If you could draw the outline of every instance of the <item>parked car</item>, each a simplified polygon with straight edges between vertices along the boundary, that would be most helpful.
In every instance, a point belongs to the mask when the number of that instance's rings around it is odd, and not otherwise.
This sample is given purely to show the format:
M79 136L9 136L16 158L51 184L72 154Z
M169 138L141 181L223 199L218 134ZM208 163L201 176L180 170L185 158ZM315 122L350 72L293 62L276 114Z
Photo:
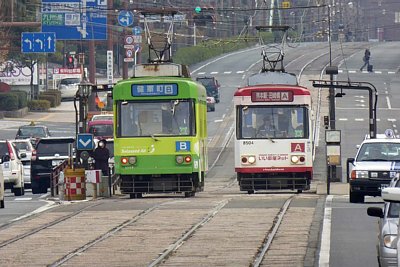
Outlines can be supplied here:
M214 78L216 77L198 77L197 76L196 81L201 83L206 89L207 93L208 93L215 98L216 103L219 103L220 101L220 94L219 90L220 86L219 82Z
M31 170L30 172L31 164L31 158L34 148L32 144L29 139L20 139L16 140L9 140L16 149L18 154L20 155L23 153L27 154L25 158L21 158L21 161L23 165L23 169L24 187L26 188L30 188L31 186Z
M3 171L5 188L9 188L13 191L15 196L19 196L24 195L25 191L24 190L23 165L21 159L26 157L26 153L17 153L16 149L9 140L0 140L0 157L5 158L5 160L0 164Z
M383 267L397 267L397 243L398 227L399 219L400 203L385 202L384 207L369 207L367 210L367 214L370 216L379 218L378 225L378 239L376 244L377 254L378 266ZM400 181L398 177L393 179L391 183L390 187L396 187L400 188Z
M35 146L39 138L48 137L52 136L51 135L49 129L44 125L39 125L32 123L28 125L26 125L20 126L17 132L15 139L30 139L31 143Z
M102 120L113 120L114 117L113 114L96 114L92 116L91 121Z
M93 134L94 138L99 140L104 139L113 138L113 121L111 120L95 120L93 121L89 121L88 124L87 132Z
M36 149L32 152L31 165L31 185L33 194L46 193L48 188L50 187L50 175L53 167L59 165L63 161L69 158L70 152L71 152L70 147L74 147L75 138L71 137L49 137L45 138L41 138L37 144Z
M60 84L59 82L58 89L60 90L62 99L73 99L76 95L77 91L79 90L79 86L80 82L81 82L79 78L63 78L65 79L61 79Z
M368 137L360 145L355 158L351 158L347 159L347 178L350 184L350 202L355 203L364 202L364 198L366 195L371 196L381 196L381 189L388 186L392 180L400 170L397 169L395 163L400 161L400 138L395 138L393 133L386 136L379 135L375 138L372 139Z
M0 208L5 208L4 192L5 188L4 183L4 178L2 170L2 168L0 168ZM1 160L2 163L4 159L4 156Z
M206 97L207 105L207 111L215 111L215 104L216 102L213 96L212 96L207 93L207 99Z

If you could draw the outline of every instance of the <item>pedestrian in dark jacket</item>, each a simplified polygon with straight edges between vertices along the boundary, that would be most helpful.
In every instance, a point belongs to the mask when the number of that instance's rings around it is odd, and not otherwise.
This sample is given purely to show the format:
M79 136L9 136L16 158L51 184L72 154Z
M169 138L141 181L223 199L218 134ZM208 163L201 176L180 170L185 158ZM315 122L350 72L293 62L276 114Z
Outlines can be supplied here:
M371 53L369 49L366 49L364 55L363 59L364 63L362 67L359 69L362 71L364 67L367 67L368 72L369 70L370 62L369 64Z
M108 162L110 155L110 153L107 147L106 146L106 140L102 139L104 140L100 140L97 147L94 151L93 153L93 157L95 161L95 169L103 170L102 171L103 175L108 175L109 171Z

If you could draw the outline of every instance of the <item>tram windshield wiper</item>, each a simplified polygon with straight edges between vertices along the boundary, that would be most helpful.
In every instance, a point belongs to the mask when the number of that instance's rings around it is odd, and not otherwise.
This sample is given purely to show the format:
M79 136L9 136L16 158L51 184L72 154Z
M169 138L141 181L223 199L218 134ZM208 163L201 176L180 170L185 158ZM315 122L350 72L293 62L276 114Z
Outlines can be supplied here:
M160 141L159 140L155 135L156 134L151 134L151 138L156 141Z

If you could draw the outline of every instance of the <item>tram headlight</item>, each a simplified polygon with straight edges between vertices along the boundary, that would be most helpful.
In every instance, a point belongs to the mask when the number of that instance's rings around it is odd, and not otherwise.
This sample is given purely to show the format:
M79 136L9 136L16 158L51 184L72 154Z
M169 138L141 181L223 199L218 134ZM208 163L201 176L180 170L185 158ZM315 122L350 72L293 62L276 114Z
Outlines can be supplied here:
M291 155L290 160L292 164L305 164L305 156L303 155Z
M178 164L182 164L184 160L184 157L182 156L176 156L176 161Z
M295 156L291 156L291 162L296 164L297 163L298 163L300 159L299 158L297 155L293 155Z
M250 156L248 157L248 161L250 164L254 164L256 161L256 160L255 156Z
M127 165L128 164L132 165L136 164L137 160L136 156L132 156L128 157L122 157L120 160L123 165Z
M253 155L245 155L247 156L242 156L241 159L241 163L244 164L254 164L256 161L256 157Z
M176 163L179 164L190 164L192 161L191 155L177 155L176 158Z
M131 158L130 156L128 160L129 164L134 165L136 162L137 161L136 156L131 156Z

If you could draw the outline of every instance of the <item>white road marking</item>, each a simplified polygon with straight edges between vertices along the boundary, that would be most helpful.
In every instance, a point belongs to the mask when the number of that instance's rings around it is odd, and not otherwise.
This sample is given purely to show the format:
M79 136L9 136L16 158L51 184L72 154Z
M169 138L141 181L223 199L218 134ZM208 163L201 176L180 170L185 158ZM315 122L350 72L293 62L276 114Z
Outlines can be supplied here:
M244 71L238 71L235 73L240 74L244 73Z
M355 121L364 121L364 118L355 118Z
M18 201L27 201L32 200L32 197L24 197L22 198L16 198L13 200Z
M48 195L49 197L49 193L47 193L39 197L39 199L43 199L47 197Z
M395 72L391 71L389 71L388 74L395 74Z
M198 72L197 75L204 75L206 73L204 72Z
M225 71L224 74L231 74L233 72L231 71Z
M349 73L355 73L357 72L353 70L349 70Z
M55 203L52 202L48 202L46 205L39 208L31 212L16 218L10 221L13 222L18 221L25 218L29 217L33 215L47 210L53 207L56 207Z
M321 247L319 257L319 267L329 267L330 255L331 226L332 214L332 205L333 195L328 195L326 199L324 215L323 223L323 227L321 239Z
M382 71L375 71L374 73L378 74L382 74Z
M348 121L348 118L340 118L337 120L342 121Z
M392 118L391 118L386 119L390 122L396 122L396 119Z
M218 119L213 121L216 123L221 122L223 122L223 119Z
M391 109L391 105L390 100L388 96L386 96L386 98L388 109Z
M218 72L212 72L209 74L213 75L218 74Z

